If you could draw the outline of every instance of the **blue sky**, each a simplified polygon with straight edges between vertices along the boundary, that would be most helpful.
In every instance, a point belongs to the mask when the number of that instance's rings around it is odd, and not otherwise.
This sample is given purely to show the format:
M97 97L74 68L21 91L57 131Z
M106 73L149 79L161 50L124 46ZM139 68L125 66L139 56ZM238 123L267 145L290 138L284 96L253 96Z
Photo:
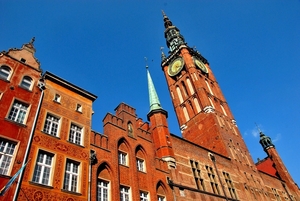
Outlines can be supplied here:
M35 36L36 55L44 71L49 71L97 95L98 99L94 103L93 129L102 133L102 120L107 112L113 113L115 108L120 102L124 102L136 108L137 115L146 121L149 108L146 74L144 57L148 58L150 72L163 108L169 112L169 126L172 133L180 135L180 133L163 73L160 66L160 46L164 47L164 53L168 52L163 33L164 29L161 11L163 9L173 23L178 27L190 47L196 47L209 62L231 109L252 156L255 161L266 156L258 142L259 137L255 122L265 134L271 137L279 153L296 183L300 183L299 160L294 157L300 148L299 134L300 130L300 96L299 92L300 58L300 0L280 1L274 0L232 1L211 0L183 1L98 1L69 0L59 1L20 1L0 1L1 10L0 15L0 51L12 48L19 48Z

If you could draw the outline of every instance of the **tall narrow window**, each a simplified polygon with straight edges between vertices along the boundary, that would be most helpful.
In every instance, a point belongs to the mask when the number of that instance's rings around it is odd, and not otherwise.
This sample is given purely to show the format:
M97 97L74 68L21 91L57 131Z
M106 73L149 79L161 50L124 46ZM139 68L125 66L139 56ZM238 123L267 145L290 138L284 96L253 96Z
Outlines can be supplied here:
M208 97L208 98L210 102L212 107L215 108L215 107L210 97Z
M30 90L32 89L32 85L33 81L32 78L28 77L29 76L24 76L21 82L20 86L25 89Z
M225 181L227 185L228 190L230 194L231 198L236 199L237 199L237 198L234 186L233 187L233 183L230 177L229 173L223 172L223 175L225 179Z
M64 182L64 190L72 191L73 192L77 192L78 190L78 186L79 168L79 163L69 160L67 160L65 173Z
M210 93L213 95L214 95L210 86L208 82L205 80L205 82L208 88Z
M120 201L129 201L130 199L130 191L129 193L130 189L129 187L121 186L120 189Z
M186 107L183 107L183 111L186 121L189 121L190 118L189 117Z
M18 123L24 124L26 115L28 110L28 105L16 100L15 100L10 111L8 118L9 119Z
M138 171L145 172L144 160L143 160L139 158L137 158L137 167Z
M58 136L59 118L56 117L50 114L47 114L47 115L44 126L43 132L44 132L51 135L56 136Z
M196 107L197 113L201 112L201 108L197 98L194 98L193 100Z
M127 154L123 152L119 151L118 156L119 164L123 165L127 165Z
M210 181L211 186L213 193L217 194L221 194L220 193L217 181L216 182L216 177L215 175L212 167L206 166L207 173Z
M222 104L220 105L223 112L226 117L227 115L227 114Z
M191 163L192 170L194 177L197 188L197 189L202 190L204 191L205 189L204 182L202 178L201 177L201 173L200 168L198 162L191 160L190 161L190 165Z
M97 201L108 201L110 200L109 195L109 191L110 185L109 187L109 182L102 180L98 180L97 189Z
M9 80L10 78L11 73L11 69L7 66L4 65L0 67L0 78L4 80Z
M190 80L191 79L187 78L187 82L189 90L190 90L191 94L194 94L194 90Z
M3 138L0 138L0 174L4 175L8 175L8 173L10 169L12 164L12 160L14 156L16 147L16 143L14 143Z
M181 82L183 90L185 96L188 96L188 94L186 86L184 82L183 81Z
M71 124L69 139L70 142L81 145L82 135L82 128L74 124Z
M179 87L177 85L176 90L177 94L179 98L180 103L184 102L183 101L183 98Z
M165 197L163 196L158 195L157 198L158 201L165 201Z
M38 156L35 167L33 178L33 182L34 182L46 185L50 185L51 171L52 168L53 154L48 153L43 151L40 151L38 155Z

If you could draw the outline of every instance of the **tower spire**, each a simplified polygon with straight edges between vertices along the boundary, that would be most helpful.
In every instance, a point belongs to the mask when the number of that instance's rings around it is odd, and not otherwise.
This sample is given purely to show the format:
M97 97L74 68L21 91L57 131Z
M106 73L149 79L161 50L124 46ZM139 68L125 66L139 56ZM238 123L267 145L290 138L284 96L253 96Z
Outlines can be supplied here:
M149 98L150 104L150 112L154 111L155 110L161 110L162 108L160 104L160 102L153 83L150 73L148 69L149 68L147 63L147 59L145 56L146 66L147 75L148 85Z
M164 33L166 40L167 45L171 52L172 52L177 49L182 45L185 45L185 41L183 36L180 34L180 30L175 26L174 27L171 21L164 12L165 11L162 11L164 23L165 30Z

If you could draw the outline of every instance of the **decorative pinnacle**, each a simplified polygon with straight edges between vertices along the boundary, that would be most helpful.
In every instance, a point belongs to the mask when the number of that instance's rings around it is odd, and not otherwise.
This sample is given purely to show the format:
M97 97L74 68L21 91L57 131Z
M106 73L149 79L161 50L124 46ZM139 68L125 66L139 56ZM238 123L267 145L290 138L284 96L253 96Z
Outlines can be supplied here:
M164 12L162 9L162 11L164 23L165 28L167 28L173 25L172 24L172 23Z

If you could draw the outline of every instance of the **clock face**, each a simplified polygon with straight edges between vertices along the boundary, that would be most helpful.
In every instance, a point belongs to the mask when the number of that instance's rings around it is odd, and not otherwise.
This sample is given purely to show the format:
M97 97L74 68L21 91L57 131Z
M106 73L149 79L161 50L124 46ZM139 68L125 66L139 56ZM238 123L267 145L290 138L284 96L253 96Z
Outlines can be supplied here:
M196 66L203 72L206 73L208 73L208 71L204 63L197 58L194 57L194 61Z
M174 61L170 63L168 70L168 74L171 76L174 76L178 74L182 69L184 65L184 60L180 57L174 60Z

